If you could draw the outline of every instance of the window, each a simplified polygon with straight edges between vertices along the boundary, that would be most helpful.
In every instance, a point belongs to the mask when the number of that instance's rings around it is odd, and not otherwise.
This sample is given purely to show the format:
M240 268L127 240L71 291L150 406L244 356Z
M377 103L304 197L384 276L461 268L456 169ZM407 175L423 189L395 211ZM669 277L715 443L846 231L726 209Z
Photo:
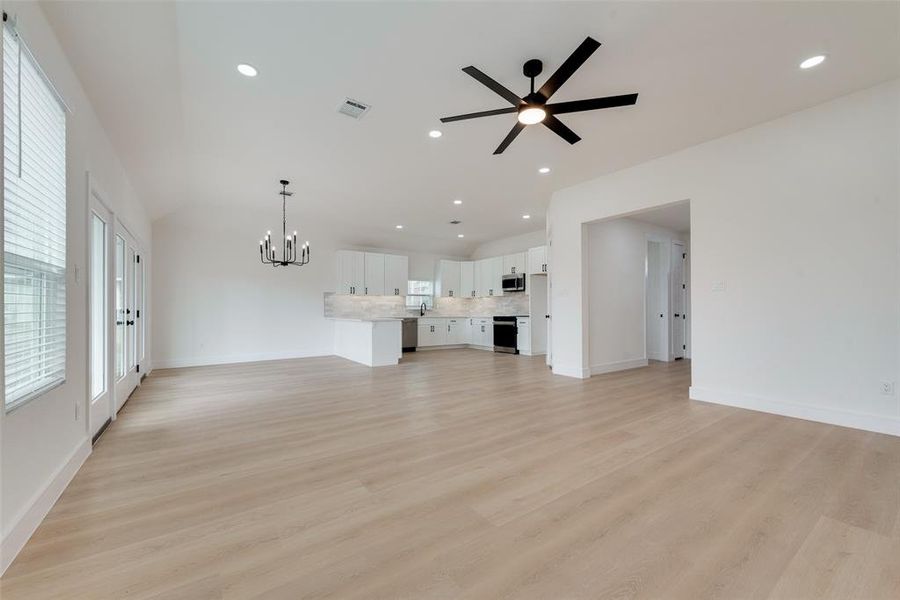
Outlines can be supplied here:
M65 154L66 136L65 109L32 56L11 26L3 27L4 161L4 274L5 406L7 410L27 402L65 381L66 346L66 173Z
M408 283L408 290L406 298L406 304L407 308L419 308L424 301L428 309L433 308L433 281L416 281L410 280Z

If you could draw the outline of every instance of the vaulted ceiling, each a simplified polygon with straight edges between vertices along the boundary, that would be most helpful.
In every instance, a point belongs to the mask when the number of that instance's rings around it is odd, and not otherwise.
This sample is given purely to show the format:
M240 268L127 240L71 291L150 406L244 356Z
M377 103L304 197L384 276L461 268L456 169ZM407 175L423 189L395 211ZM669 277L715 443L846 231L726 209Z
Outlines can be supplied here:
M43 7L152 217L159 218L194 202L230 210L249 206L277 211L277 179L291 179L302 207L351 231L361 244L465 254L480 242L543 228L543 213L552 191L795 111L900 75L899 4L891 2L609 3L528 3L88 2L43 2ZM543 59L546 79L588 34L604 44L555 96L556 102L639 91L637 106L559 117L584 139L572 147L541 126L529 127L502 156L491 153L515 121L513 114L443 125L440 116L503 107L503 101L459 69L473 64L519 94L528 91L521 64L529 58ZM372 104L371 112L358 122L336 112L337 105L347 96ZM802 58L826 52L826 63L806 72L797 68ZM257 78L242 77L234 67L245 61L260 69ZM437 140L426 134L437 127L445 134ZM462 219L461 229L446 224L452 218ZM548 175L537 174L541 165L553 169Z

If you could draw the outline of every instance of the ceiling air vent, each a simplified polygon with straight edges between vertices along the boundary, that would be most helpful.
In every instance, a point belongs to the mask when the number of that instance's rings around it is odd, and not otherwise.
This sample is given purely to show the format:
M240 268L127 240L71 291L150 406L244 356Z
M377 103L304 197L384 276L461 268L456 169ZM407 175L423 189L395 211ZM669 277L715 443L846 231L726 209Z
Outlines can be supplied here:
M361 102L347 97L338 107L338 112L356 119L360 119L370 110L370 105L367 105Z
M453 225L457 225L461 224L461 221L459 220L454 219L449 222L449 224Z

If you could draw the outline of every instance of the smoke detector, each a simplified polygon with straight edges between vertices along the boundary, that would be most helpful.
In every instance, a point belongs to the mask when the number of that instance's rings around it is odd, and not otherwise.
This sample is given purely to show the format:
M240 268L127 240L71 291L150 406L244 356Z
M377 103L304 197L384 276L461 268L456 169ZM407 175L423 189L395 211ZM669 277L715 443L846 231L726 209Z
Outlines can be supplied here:
M371 106L357 100L347 97L341 103L337 108L337 111L342 114L352 117L358 120L360 119L370 110Z

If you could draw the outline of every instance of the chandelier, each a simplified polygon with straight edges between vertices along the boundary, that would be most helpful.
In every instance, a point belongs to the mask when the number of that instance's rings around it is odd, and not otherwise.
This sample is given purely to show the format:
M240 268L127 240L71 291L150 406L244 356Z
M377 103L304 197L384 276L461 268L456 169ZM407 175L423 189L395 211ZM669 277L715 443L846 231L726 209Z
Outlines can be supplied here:
M302 266L308 263L310 259L310 246L308 240L301 246L298 254L297 241L297 230L291 235L287 235L286 222L286 198L294 194L285 190L290 181L284 180L279 180L283 188L279 193L282 197L283 205L283 228L284 244L280 259L277 255L277 249L271 238L271 231L267 231L265 238L259 242L260 246L260 259L263 264L270 264L274 267L293 265Z

